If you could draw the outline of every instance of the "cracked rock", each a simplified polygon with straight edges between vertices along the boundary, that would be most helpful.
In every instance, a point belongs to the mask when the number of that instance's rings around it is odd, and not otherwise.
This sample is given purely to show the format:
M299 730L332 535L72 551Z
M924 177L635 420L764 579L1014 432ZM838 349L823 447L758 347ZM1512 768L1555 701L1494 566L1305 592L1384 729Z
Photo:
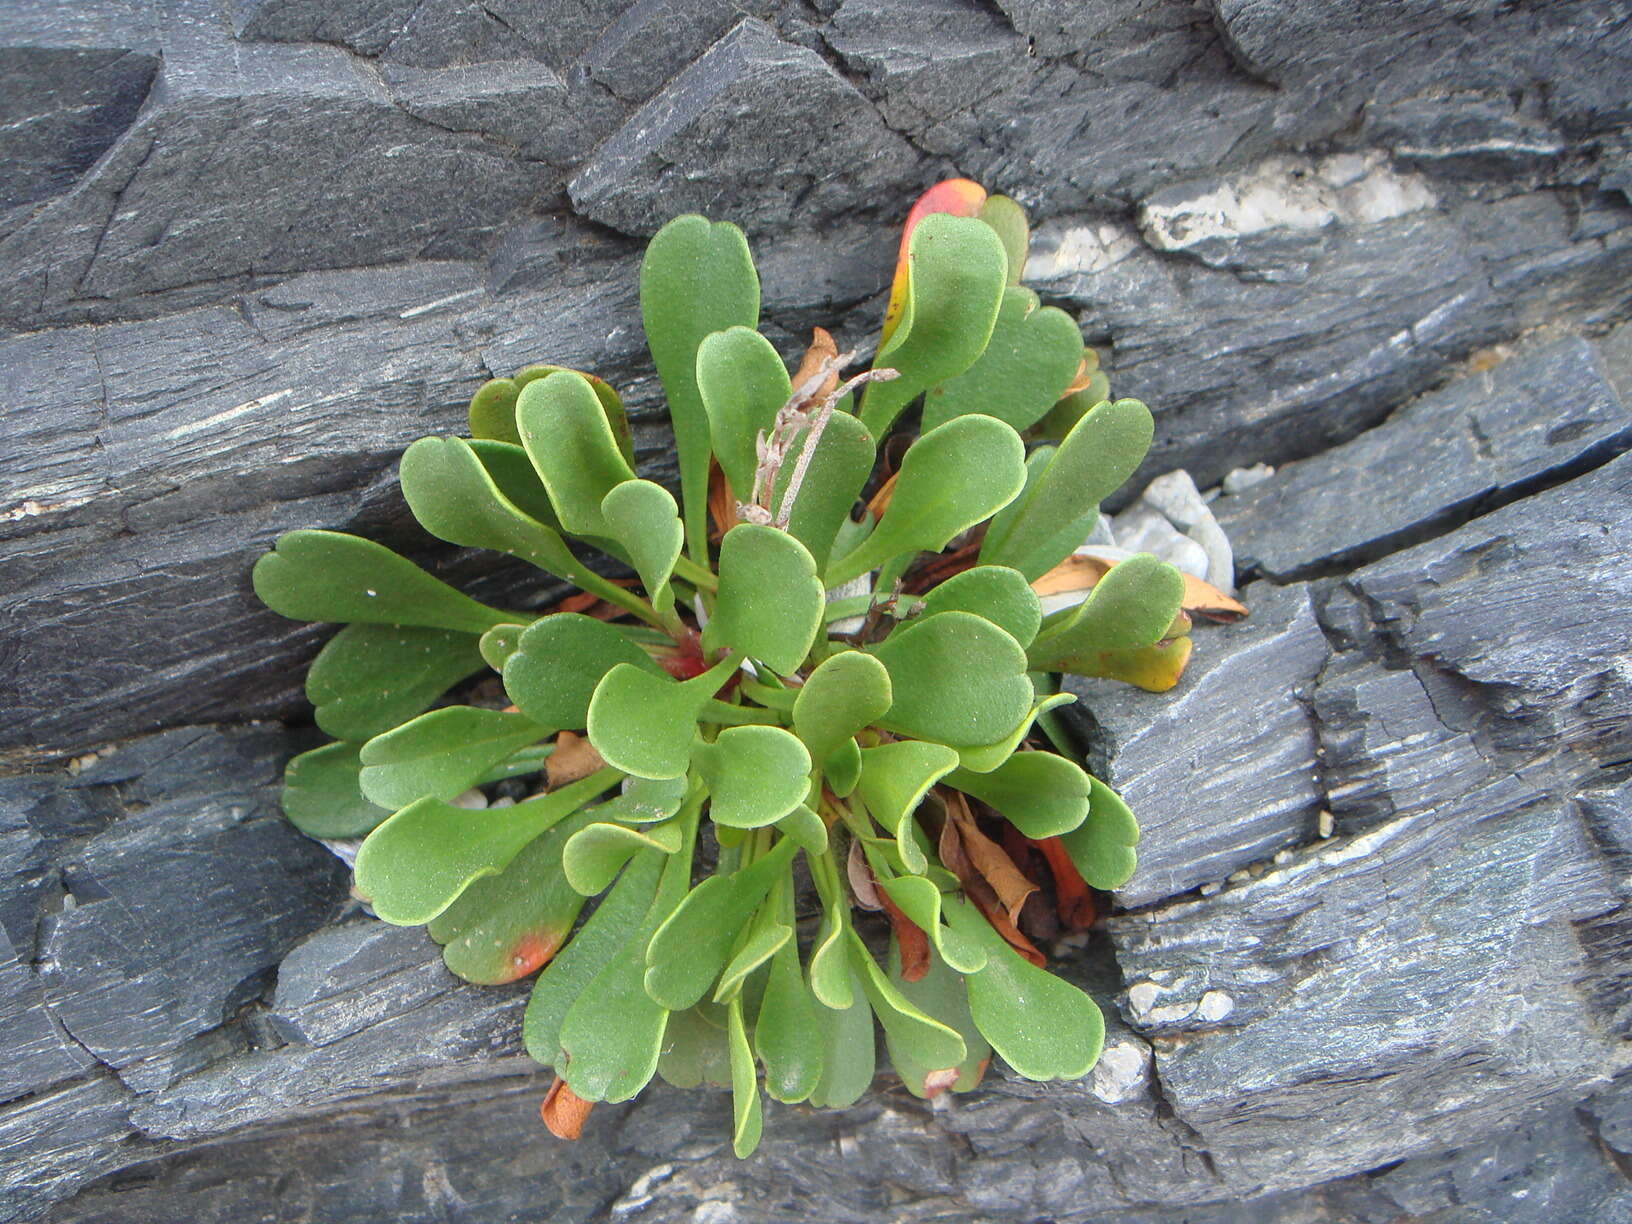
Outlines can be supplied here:
M696 211L735 221L753 233L798 220L804 226L821 222L857 196L892 199L917 177L918 155L886 126L861 94L813 52L781 40L765 22L745 18L601 145L568 185L574 207L585 216L632 234L650 234L676 213ZM755 191L744 197L739 184L753 181Z
M1080 705L1064 709L1086 725L1091 768L1126 798L1140 820L1142 836L1138 871L1117 895L1121 905L1139 906L1187 891L1312 837L1319 806L1313 730L1297 694L1312 686L1328 652L1306 587L1248 591L1249 619L1224 630L1198 630L1194 654L1177 688L1166 694L1150 694L1108 681L1066 677L1065 688L1080 695Z
M1245 568L1284 582L1394 550L1417 537L1516 497L1544 482L1578 471L1632 445L1632 414L1608 377L1604 356L1587 340L1571 337L1530 347L1408 404L1380 425L1345 444L1279 469L1273 476L1241 494L1220 499L1213 505Z

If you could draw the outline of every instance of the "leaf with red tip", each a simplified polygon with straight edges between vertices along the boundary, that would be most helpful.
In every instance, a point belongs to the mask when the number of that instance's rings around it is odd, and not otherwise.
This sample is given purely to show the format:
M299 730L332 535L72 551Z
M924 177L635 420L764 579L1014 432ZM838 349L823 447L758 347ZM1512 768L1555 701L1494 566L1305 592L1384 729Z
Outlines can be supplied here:
M904 308L908 291L907 264L909 243L912 233L923 217L937 212L968 218L979 217L987 199L987 191L979 184L967 179L958 178L943 181L927 189L912 206L905 221L898 251L898 263L880 336L881 345L889 339L899 321Z

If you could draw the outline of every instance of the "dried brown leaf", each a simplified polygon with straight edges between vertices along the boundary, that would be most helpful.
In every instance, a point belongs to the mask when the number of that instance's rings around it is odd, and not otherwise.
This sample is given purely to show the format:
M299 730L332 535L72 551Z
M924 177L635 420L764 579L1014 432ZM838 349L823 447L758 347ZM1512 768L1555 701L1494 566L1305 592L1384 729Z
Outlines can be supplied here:
M578 1139L594 1104L577 1096L560 1077L556 1078L540 1106L541 1120L552 1134L559 1138L571 1141Z
M814 327L811 343L804 354L791 382L792 387L797 390L817 374L825 363L830 363L830 368L825 378L807 398L812 402L821 400L837 386L839 376L836 363L839 353L831 334L821 327Z
M1037 885L1024 875L1001 846L982 833L971 816L956 812L953 817L969 860L993 889L1012 923L1016 922L1027 897L1037 891Z
M867 864L860 841L852 841L847 859L846 872L856 906L866 910L877 911L884 908L881 898L870 869Z
M1090 591L1117 562L1092 554L1078 554L1067 558L1032 583L1033 590L1040 596ZM1229 623L1246 617L1250 612L1242 603L1201 579L1189 574L1181 574L1185 587L1180 609L1220 623Z
M606 765L604 760L588 739L569 731L561 731L557 736L555 748L545 762L547 790L552 791L570 783L587 777Z

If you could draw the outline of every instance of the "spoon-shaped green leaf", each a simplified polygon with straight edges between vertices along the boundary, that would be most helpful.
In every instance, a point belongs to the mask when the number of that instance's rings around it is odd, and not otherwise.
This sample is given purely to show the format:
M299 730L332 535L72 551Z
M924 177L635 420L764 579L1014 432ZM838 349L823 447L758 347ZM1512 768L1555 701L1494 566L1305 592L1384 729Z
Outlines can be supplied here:
M788 515L787 531L807 547L820 571L825 571L840 529L848 522L851 511L872 470L876 459L876 443L870 431L858 419L838 409L829 417L813 452ZM773 489L772 505L781 514L787 489L797 469L797 462L809 432L800 430L790 449L790 459L780 468Z
M980 358L968 370L931 388L925 396L922 428L927 431L961 414L987 413L1022 431L1044 416L1076 377L1084 347L1078 324L1065 312L1053 307L1039 307L1036 294L1025 288L1011 287L1005 290L992 335Z
M625 458L633 464L633 448L627 417L621 398L611 386L596 376L556 365L539 364L526 367L510 379L493 379L479 388L470 405L469 420L472 439L481 442L490 440L519 447L520 439L515 417L516 402L522 389L529 383L559 371L578 373L589 382L601 403L611 429Z
M749 1157L757 1147L761 1137L763 1121L753 1054L747 1036L742 1013L742 1000L740 995L733 997L728 1007L728 1035L733 1097L733 1151L739 1159Z
M587 716L587 734L592 744L605 760L627 773L647 779L670 779L682 777L689 767L691 745L699 712L741 662L741 656L732 654L696 678L680 683L630 663L619 663L604 674L590 701Z
M759 281L745 237L736 226L688 214L671 220L650 240L643 258L640 275L640 304L648 345L665 393L677 442L688 548L694 561L707 563L706 500L711 427L697 383L697 353L706 336L739 325L752 329L759 319Z
M715 824L745 829L762 827L780 821L804 802L809 790L810 757L803 743L789 731L769 725L744 725L723 729L712 744L698 739L692 747L692 764L710 792L710 815Z
M657 780L632 777L625 780L621 794L593 809L597 820L627 824L648 824L667 820L679 811L690 785L685 777Z
M601 511L602 501L614 486L635 477L617 444L595 391L580 374L562 371L526 385L517 402L517 421L522 442L542 480L562 525L574 534L601 537L613 535Z
M672 606L673 596L668 584L683 542L683 528L673 496L660 485L650 481L637 479L621 483L607 493L601 504L601 513L611 536L621 544L650 596L662 607Z
M954 928L983 943L989 956L985 969L966 977L971 1014L981 1033L1016 1073L1030 1080L1075 1079L1087 1074L1097 1060L1103 1045L1104 1021L1098 1006L1078 988L1021 958L967 901L949 901L945 910Z
M512 982L541 968L567 940L585 899L569 885L562 873L563 847L590 818L585 812L574 813L523 848L500 873L473 881L448 908L427 925L428 934L443 947L443 959L450 971L467 981L491 985Z
M959 1033L966 1046L965 1058L954 1068L929 1066L917 1060L912 1049L895 1040L886 1032L886 1043L892 1064L910 1092L922 1098L931 1098L944 1091L968 1091L977 1086L991 1053L991 1046L980 1033L971 1016L966 985L962 978L937 957L931 957L928 969L916 982L906 981L900 971L898 942L891 938L890 979L903 996L923 1012L936 1017Z
M827 757L822 766L825 782L835 795L841 798L848 797L853 791L859 779L861 760L859 746L855 739L847 739Z
M681 1010L697 1003L723 971L740 931L781 874L786 871L797 845L784 838L763 857L729 875L713 875L694 888L655 932L646 950L645 986L652 999L670 1010Z
M959 973L975 972L984 967L987 957L984 947L941 923L941 892L935 884L924 876L912 875L878 880L879 884L906 916L926 933L944 961Z
M637 829L617 824L600 822L586 824L572 835L560 856L560 866L570 887L584 897L597 895L609 886L626 863L641 850L654 850L667 856L679 850L683 837L683 830L678 822L670 821L644 829ZM592 814L598 814L601 809L592 809Z
M1034 723L1055 708L1074 703L1075 695L1067 693L1055 693L1040 697L1018 725L1003 739L988 745L959 748L962 769L978 773L984 773L996 768L1009 759L1023 739L1029 734Z
M1081 545L1096 521L1099 503L1132 475L1149 449L1155 427L1149 410L1137 400L1127 399L1100 404L1085 415L1069 433L1027 490L1018 511L993 523L981 548L981 562L1013 566L1033 582Z
M793 927L773 918L768 907L748 928L746 937L720 974L713 996L714 1001L723 1002L739 994L747 978L774 956L777 950L793 941Z
M368 799L390 809L402 808L420 798L449 799L472 786L487 771L522 748L541 741L547 730L523 715L465 706L452 706L428 712L362 745L360 785Z
M778 411L792 394L788 371L772 344L750 326L735 326L706 336L696 351L696 382L707 414L714 453L737 501L747 501L752 497L754 473L758 463L756 440L761 431L769 433Z
M717 1087L730 1087L730 1067L723 1009L713 1004L701 1004L691 1009L670 1013L664 1035L664 1046L658 1065L658 1075L675 1088L690 1089L706 1084ZM720 1013L720 1022L714 1023L713 1013Z
M958 753L941 743L902 740L862 750L862 767L855 793L875 819L896 837L903 861L913 872L923 871L926 862L912 834L912 814L930 787L958 766Z
M803 1101L816 1089L824 1068L824 1030L816 1011L822 1006L814 999L801 972L797 941L789 939L778 948L772 958L754 1034L754 1046L765 1070L764 1087L770 1097L788 1104Z
M904 1049L918 1063L933 1068L952 1068L962 1063L967 1052L963 1039L953 1028L925 1014L901 993L877 964L861 939L852 931L849 936L850 958L869 1001L893 1048Z
M921 615L925 617L948 611L965 611L984 617L1006 631L1023 647L1030 645L1038 630L1042 617L1040 601L1022 574L1012 568L995 565L979 565L953 576L930 591L925 597Z
M888 670L872 655L853 650L832 654L812 671L792 706L794 731L809 749L811 760L823 763L859 731L889 712L892 701L892 690Z
M835 911L830 908L825 913L812 949L809 971L809 978L812 990L819 1001L827 1008L842 1010L851 1006L852 996L850 992L852 971L849 967L845 923L835 916Z
M478 649L478 639L465 632L410 626L355 624L342 629L321 649L306 675L306 695L314 706L317 725L339 739L364 740L393 728L424 710L452 685L482 669L483 659Z
M802 804L776 823L776 827L794 841L809 855L819 855L827 850L829 842L826 825L818 814L806 805Z
M542 481L523 448L519 444L476 438L466 443L478 459L495 488L520 513L558 533L561 527Z
M902 375L893 381L871 383L862 398L860 417L876 437L881 435L904 407L923 391L968 369L983 352L992 333L1007 276L1007 260L1002 241L992 228L977 220L932 213L919 220L909 239L905 273L906 292L902 317L875 359L874 368L894 368Z
M615 955L632 941L652 904L665 858L658 853L637 854L565 949L550 961L538 978L525 1013L523 1035L527 1052L537 1061L560 1072L562 1061L560 1039L561 1024L576 999Z
M309 836L320 838L348 838L364 835L391 815L391 810L372 803L362 793L359 780L360 765L358 743L337 742L300 754L291 761L285 773L281 801L284 812L294 825Z
M607 768L554 792L502 809L468 810L433 799L421 799L400 811L376 828L360 848L355 865L355 884L382 920L397 925L419 925L429 922L449 906L473 880L502 871L523 847L616 781L617 772Z
M493 625L515 620L515 616L473 601L389 549L359 537L327 531L299 530L282 534L273 550L258 560L252 573L255 593L271 609L294 620L396 624L441 628L479 635Z
M871 1085L875 1074L875 1037L873 1016L865 995L863 984L845 956L838 961L838 969L843 973L846 1004L841 1008L819 1005L814 1011L822 1032L822 1073L808 1099L812 1105L822 1108L845 1108L858 1101ZM837 945L843 950L847 942Z
M586 1100L625 1101L639 1092L656 1072L670 1011L650 998L643 985L646 953L652 932L671 914L684 895L689 882L697 822L697 807L693 804L682 810L685 833L681 849L667 859L656 895L633 936L611 958L575 1000L561 1022L560 1039L566 1063L561 1073L574 1092Z
M495 626L482 635L478 642L478 648L483 661L495 671L502 672L505 663L519 648L520 638L528 626L521 624L506 624Z
M1139 829L1135 817L1124 801L1109 787L1098 779L1090 778L1089 814L1078 828L1062 838L1062 843L1085 881L1092 887L1106 891L1120 887L1130 879L1137 865L1136 846L1139 840Z
M825 593L809 551L793 536L769 526L741 522L727 532L721 542L719 560L719 587L714 617L704 628L702 640L705 649L729 648L743 652L783 676L795 672L805 660L823 620Z
M663 671L643 649L610 624L579 613L558 613L538 619L519 637L516 650L503 662L502 672L507 694L522 712L551 732L564 728L579 729L586 727L590 700L604 676L616 665L627 664L658 677Z
M417 519L432 535L464 547L481 548L511 553L558 577L572 578L581 568L556 530L522 513L498 488L480 457L464 439L427 437L412 443L403 456L399 467L403 493Z
M997 768L981 774L959 768L946 779L950 785L991 805L1004 815L1025 837L1037 839L1059 836L1077 828L1089 814L1090 778L1072 761L1050 752L1016 752Z
M913 737L958 747L989 744L1012 732L1030 708L1034 689L1026 675L1026 655L1014 638L988 620L968 612L950 611L903 625L872 650L889 671L894 703L880 725Z
M830 564L824 579L831 588L843 584L896 557L918 551L939 551L957 534L991 516L1021 492L1025 482L1024 446L1014 429L990 416L967 414L922 435L906 452L888 508L874 530L853 551Z
M984 202L978 215L980 220L993 228L1002 241L1007 259L1007 283L1012 286L1020 285L1029 249L1029 228L1027 216L1022 206L1010 197L1002 195L991 195Z
M1138 554L1111 567L1084 599L1061 621L1045 626L1031 646L1030 657L1033 670L1046 671L1059 660L1100 650L1117 650L1149 646L1163 638L1181 609L1184 592L1183 577L1170 565L1149 554Z

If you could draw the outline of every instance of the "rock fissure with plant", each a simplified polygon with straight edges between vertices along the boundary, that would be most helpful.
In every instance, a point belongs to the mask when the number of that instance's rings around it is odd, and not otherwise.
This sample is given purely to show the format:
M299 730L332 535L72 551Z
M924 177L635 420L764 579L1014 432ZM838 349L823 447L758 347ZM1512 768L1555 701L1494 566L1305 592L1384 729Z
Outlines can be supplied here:
M1029 230L1017 203L954 179L929 190L910 211L873 368L859 372L820 328L794 372L758 330L759 280L742 232L693 214L671 221L650 242L639 274L642 321L673 420L681 496L637 474L621 397L595 375L544 364L483 384L471 401L469 438L421 438L401 458L401 488L417 520L442 541L514 555L582 591L542 615L480 604L374 542L330 531L290 531L255 568L256 593L286 617L346 624L312 663L306 689L330 742L289 764L283 806L298 828L321 839L356 839L355 888L387 923L426 926L453 973L482 984L538 975L523 1027L528 1052L557 1075L541 1111L555 1133L575 1138L594 1102L629 1100L657 1074L675 1085L728 1084L734 1093L734 1150L746 1156L761 1135L761 1096L834 1108L855 1102L875 1077L875 1022L894 1068L920 1097L975 1087L994 1052L1029 1080L1080 1078L1100 1056L1104 1019L1088 994L1048 972L1040 943L1095 921L1095 894L1132 875L1139 829L1122 799L1079 765L1055 720L1059 673L1106 677L1163 692L1188 660L1190 613L1217 615L1223 595L1146 553L1108 560L1084 548L1104 499L1134 472L1151 444L1152 416L1137 400L1114 400L1074 321L1020 285ZM803 931L794 867L802 857L816 897ZM586 561L591 552L617 561L632 578L608 579ZM504 696L484 702L474 680L495 671Z

